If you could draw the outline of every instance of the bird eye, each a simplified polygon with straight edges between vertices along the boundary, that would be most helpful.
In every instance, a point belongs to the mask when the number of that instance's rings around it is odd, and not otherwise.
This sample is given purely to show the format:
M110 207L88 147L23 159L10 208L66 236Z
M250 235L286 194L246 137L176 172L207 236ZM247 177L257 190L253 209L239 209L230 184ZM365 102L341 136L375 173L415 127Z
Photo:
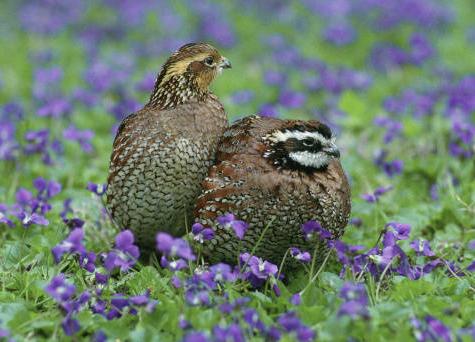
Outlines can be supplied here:
M212 66L214 61L213 58L214 57L208 57L204 59L204 63L209 66Z
M310 147L314 145L315 143L315 139L311 138L304 138L302 142L304 146Z

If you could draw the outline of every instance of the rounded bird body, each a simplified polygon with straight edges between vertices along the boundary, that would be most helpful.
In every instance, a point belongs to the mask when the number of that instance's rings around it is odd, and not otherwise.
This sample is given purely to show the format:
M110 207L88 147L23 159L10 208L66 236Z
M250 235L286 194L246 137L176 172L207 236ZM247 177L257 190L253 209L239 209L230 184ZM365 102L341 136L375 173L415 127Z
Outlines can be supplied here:
M186 225L191 221L194 204L200 192L200 185L207 173L209 166L213 163L218 140L227 125L227 118L223 107L215 95L208 90L208 86L221 69L230 67L230 63L208 44L187 44L172 55L165 64L157 79L155 87L148 104L142 109L130 115L121 123L114 141L110 164L107 193L107 207L114 221L122 228L128 228L133 231L139 246L144 250L153 250L156 231L165 231L176 236L184 233Z
M301 225L310 220L316 220L335 237L341 236L348 221L351 207L350 190L347 179L338 159L339 154L330 131L327 126L315 121L281 120L268 118L248 117L237 122L226 130L219 144L216 164L211 168L208 176L203 184L203 192L199 197L195 211L196 220L206 226L215 228L215 237L210 241L205 242L203 248L204 256L211 262L220 262L237 263L239 253L255 251L255 255L279 265L289 248L296 247L306 251L313 251L316 247L319 258L327 248L324 242L307 241L301 229ZM216 217L231 212L239 219L249 223L249 227L242 241L236 238L235 233L216 223ZM286 266L293 266L291 261Z

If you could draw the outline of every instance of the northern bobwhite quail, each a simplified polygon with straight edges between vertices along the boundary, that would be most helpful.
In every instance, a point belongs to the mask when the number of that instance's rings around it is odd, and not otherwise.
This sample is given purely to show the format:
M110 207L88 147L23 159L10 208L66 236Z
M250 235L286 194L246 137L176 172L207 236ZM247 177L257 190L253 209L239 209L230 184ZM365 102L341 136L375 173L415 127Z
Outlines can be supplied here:
M166 231L174 236L184 234L186 224L190 222L194 206L201 189L201 185L214 159L217 143L228 123L223 106L215 95L210 92L209 85L222 70L231 67L230 62L211 45L203 43L192 43L183 46L170 56L163 66L157 78L153 92L144 108L130 115L122 121L115 138L110 163L107 193L107 207L114 221L122 228L128 228L133 231L138 245L145 251L153 250L156 231Z
M203 192L198 199L195 211L196 221L215 230L215 236L212 240L203 242L203 256L211 262L224 262L236 264L240 252L251 252L268 224L268 228L254 254L279 266L288 248L294 247L313 252L317 243L305 240L301 225L310 220L316 220L336 238L341 236L348 221L351 209L350 188L346 177L339 160L339 151L334 142L331 130L325 125L317 121L283 120L253 116L245 118L235 123L227 129L218 145L216 164L210 168L209 174L203 183ZM233 232L217 224L216 217L231 212L239 219L249 223L249 227L242 241L238 240ZM317 260L321 260L327 247L325 243L320 242L317 247ZM286 267L295 268L288 257Z

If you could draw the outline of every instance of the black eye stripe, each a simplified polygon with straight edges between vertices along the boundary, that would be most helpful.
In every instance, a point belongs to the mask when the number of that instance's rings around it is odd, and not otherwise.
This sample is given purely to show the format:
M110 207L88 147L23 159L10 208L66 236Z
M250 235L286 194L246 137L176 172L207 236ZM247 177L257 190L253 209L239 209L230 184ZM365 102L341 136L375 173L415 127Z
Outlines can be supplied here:
M306 139L302 141L301 142L301 148L299 149L311 152L318 152L320 151L322 147L322 143L318 140L310 138L311 141L312 139L312 143L310 144L306 144L305 141Z
M298 139L293 137L289 138L284 142L281 141L275 144L274 147L276 150L280 150L282 154L287 154L291 152L305 151L314 152L319 152L322 148L322 143L319 139L312 137L307 137L303 139Z
M317 141L316 140L316 139L309 137L302 140L303 145L307 146L311 146L315 145Z

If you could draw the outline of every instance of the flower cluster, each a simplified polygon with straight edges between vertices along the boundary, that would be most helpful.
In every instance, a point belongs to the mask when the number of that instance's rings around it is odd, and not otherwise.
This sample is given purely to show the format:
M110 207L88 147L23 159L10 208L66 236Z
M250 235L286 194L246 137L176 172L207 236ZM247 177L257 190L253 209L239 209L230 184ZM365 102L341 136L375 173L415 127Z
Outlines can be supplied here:
M257 334L269 341L279 341L283 336L287 336L301 342L312 341L315 339L316 335L315 331L302 323L295 311L290 311L283 314L278 317L276 324L270 325L266 325L259 316L258 312L254 309L248 307L250 299L246 297L241 297L232 302L226 302L220 305L220 310L224 315L233 317L233 323L228 325L218 324L212 328L212 337L207 333L191 330L185 336L184 341L226 341L230 340L235 341L244 341ZM192 329L190 323L186 321L182 321L182 327L188 330Z
M94 137L94 132L90 130L78 130L75 126L71 125L63 131L63 135L64 139L68 140L75 141L79 144L83 151L87 153L91 153L93 151L93 147L90 140Z
M0 160L15 160L19 149L19 145L15 139L15 134L16 128L14 124L8 121L4 122L0 120Z
M378 202L380 197L384 194L391 190L394 187L390 186L383 187L385 186L381 187L378 187L374 192L361 195L361 198L365 200L365 201L369 203L373 203Z
M65 317L61 324L66 335L70 336L76 334L80 329L79 322L73 317L75 313L77 313L82 306L88 302L92 295L87 290L78 296L74 297L77 288L72 284L66 281L66 278L64 274L59 274L53 278L45 289L46 292L58 303L65 313Z
M102 290L96 290L96 297L91 307L92 312L100 315L104 317L108 320L118 319L127 313L134 315L138 313L139 308L143 308L147 312L153 312L159 301L150 298L150 290L140 295L132 296L128 297L120 293L117 293L111 296L110 300L105 300L101 298Z
M100 265L96 253L86 250L84 243L84 228L74 228L68 237L51 250L56 263L60 263L65 254L77 256L78 265L89 273L94 274L95 286L95 291L86 291L73 300L76 289L74 285L66 282L64 273L53 278L51 282L45 289L58 303L66 314L62 324L63 329L67 335L72 335L80 330L79 322L72 316L86 304L90 306L93 313L102 315L109 320L121 317L125 312L136 315L139 307L143 307L146 312L152 312L158 302L150 298L150 290L141 295L127 297L119 293L114 294L110 299L104 299L102 289L107 283L114 271L118 269L122 272L127 272L136 262L139 256L138 247L134 245L134 235L127 229L116 236L114 248L109 252L102 254L102 265Z
M36 189L36 195L35 195L27 189L21 188L16 192L16 203L10 206L4 204L0 204L0 223L4 223L12 227L13 225L12 217L16 217L21 225L26 228L30 227L32 225L48 225L49 221L45 218L45 214L53 208L49 202L52 197L56 196L61 190L61 184L55 181L49 181L40 177L34 180L33 184Z
M413 240L409 245L416 255L422 257L417 260L424 263L414 263L410 255L403 250L399 245L400 240L408 240L410 233L410 225L396 222L391 222L386 225L382 241L382 246L376 246L363 253L359 253L365 248L362 246L355 246L349 245L339 240L333 240L329 242L329 246L334 250L342 266L341 276L349 269L355 277L363 272L367 272L377 279L383 274L395 274L406 277L412 280L416 280L430 273L437 267L446 267L449 276L463 276L464 274L460 267L456 264L442 258L437 258L432 250L428 241L419 239ZM473 267L472 263L465 268L470 272Z
M427 315L423 321L420 320L415 317L412 317L411 322L415 339L419 342L432 341L440 341L449 342L453 341L452 334L449 328L440 321L431 315Z
M343 316L345 315L354 318L360 317L367 318L369 317L369 313L367 308L368 304L368 298L364 284L358 283L351 283L349 282L344 284L340 290L340 296L344 301L340 307L338 313L339 316Z
M47 129L42 129L36 130L27 131L24 136L24 139L26 143L23 147L23 153L28 156L36 154L40 155L42 160L44 164L49 165L53 164L53 160L52 155L61 155L63 151L63 147L60 141L51 137L50 131Z

